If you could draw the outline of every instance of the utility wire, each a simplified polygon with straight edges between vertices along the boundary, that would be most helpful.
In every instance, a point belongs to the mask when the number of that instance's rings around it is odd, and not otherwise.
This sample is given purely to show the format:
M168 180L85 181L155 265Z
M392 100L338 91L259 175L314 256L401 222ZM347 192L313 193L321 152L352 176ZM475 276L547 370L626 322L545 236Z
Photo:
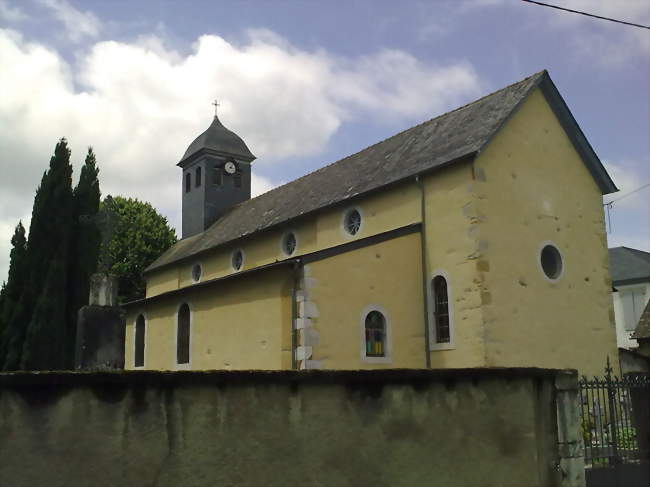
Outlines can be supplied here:
M604 204L604 206L606 209L607 217L609 232L611 235L612 231L611 216L610 211L613 207L613 204L646 188L650 186L650 183L648 183L630 192Z
M612 204L621 200L649 186L650 186L650 183L648 183L626 194L621 196L618 198L608 202L604 204L606 205L612 205Z
M541 6L548 7L560 10L578 14L603 20L605 20L630 26L642 28L646 29L650 29L650 26L628 22L611 18L588 13L586 12L571 9L532 0L520 0L527 3L535 4Z

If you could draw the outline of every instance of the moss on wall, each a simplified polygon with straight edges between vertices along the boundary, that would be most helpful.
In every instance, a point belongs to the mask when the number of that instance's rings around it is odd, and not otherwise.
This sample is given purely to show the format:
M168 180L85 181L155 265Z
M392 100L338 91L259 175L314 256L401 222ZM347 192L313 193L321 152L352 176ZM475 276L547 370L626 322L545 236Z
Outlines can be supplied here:
M2 484L14 487L45 485L53 487L98 486L279 486L292 485L413 487L417 485L531 487L552 487L560 484L553 466L558 454L554 397L557 372L538 370L469 370L439 371L305 372L247 372L173 373L129 372L118 374L0 374L0 477Z

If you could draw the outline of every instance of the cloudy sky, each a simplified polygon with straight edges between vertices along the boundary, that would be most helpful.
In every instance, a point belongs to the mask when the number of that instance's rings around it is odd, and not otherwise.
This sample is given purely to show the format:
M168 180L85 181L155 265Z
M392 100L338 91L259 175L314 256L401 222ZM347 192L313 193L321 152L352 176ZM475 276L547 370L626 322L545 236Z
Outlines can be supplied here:
M323 1L39 0L0 0L0 281L6 277L11 234L19 218L28 224L34 193L58 139L65 136L71 145L76 177L89 144L98 156L102 194L133 196L149 201L178 229L180 224L180 171L175 165L191 141L210 124L213 98L219 98L221 121L244 138L255 155L253 189L255 195L323 166L400 131L545 68L549 71L586 135L622 192L604 198L608 202L650 182L650 30L625 26L513 0L387 1L371 0ZM625 245L650 251L650 187L613 204L610 246ZM547 0L554 4L646 25L650 24L650 3L646 0Z

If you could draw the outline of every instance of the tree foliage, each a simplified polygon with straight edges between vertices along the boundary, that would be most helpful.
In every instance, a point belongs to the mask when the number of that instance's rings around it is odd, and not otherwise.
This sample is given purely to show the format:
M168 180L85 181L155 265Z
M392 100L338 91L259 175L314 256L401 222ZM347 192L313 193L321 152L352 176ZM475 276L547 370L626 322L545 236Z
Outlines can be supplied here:
M68 260L69 266L67 325L67 337L65 343L65 352L68 368L73 368L74 362L77 317L79 309L88 303L90 277L97 269L97 265L101 240L101 235L95 221L99 208L101 194L98 177L99 173L94 152L89 147L83 167L82 166L78 183L73 192L73 238L71 242Z
M13 238L8 279L0 290L0 370L55 370L74 367L77 311L88 302L90 276L98 269L98 261L111 264L102 270L116 275L119 280L121 301L129 301L144 296L145 284L142 271L176 241L175 232L150 204L134 199L119 197L106 199L100 204L99 172L94 152L89 148L77 186L72 190L72 169L67 141L62 138L57 144L48 169L43 175L35 196L28 239L22 223L18 223ZM105 238L100 230L101 220L98 210L101 206L116 218L114 228L103 228L109 232Z
M101 252L106 254L106 259L110 264L110 273L118 276L119 288L119 298L122 303L144 297L145 283L143 272L151 263L177 241L175 230L169 226L167 219L158 213L150 204L137 199L118 196L113 198L106 198L102 203L102 211L112 211L117 217L117 224L111 239L107 242L107 248Z
M48 170L43 177L41 185L36 194L28 241L29 286L25 286L23 312L32 314L26 329L22 333L25 337L22 349L20 367L25 368L43 370L63 369L66 363L62 344L65 343L67 330L65 319L67 312L67 304L66 294L68 275L68 258L72 234L73 212L72 167L70 163L70 152L65 139L61 139L57 145ZM26 333L31 328L38 330L48 330L48 334ZM57 336L57 342L50 343L46 336ZM8 364L10 368L18 368L16 362Z
M20 220L11 239L12 248L10 255L10 262L7 282L3 284L2 290L0 293L0 371L5 360L9 338L8 333L8 324L20 298L24 288L26 280L27 268L26 264L27 242L25 229Z

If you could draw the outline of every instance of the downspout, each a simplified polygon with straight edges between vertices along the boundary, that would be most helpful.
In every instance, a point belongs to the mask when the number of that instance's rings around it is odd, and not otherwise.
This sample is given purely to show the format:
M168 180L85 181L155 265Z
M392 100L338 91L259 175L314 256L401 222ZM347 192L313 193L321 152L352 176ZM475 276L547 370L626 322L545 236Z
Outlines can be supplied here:
M297 316L298 312L297 301L297 295L299 283L299 270L301 263L299 259L294 260L293 273L292 303L291 321L291 367L293 371L297 369L296 351L297 349Z
M430 339L429 332L429 314L428 291L428 280L426 260L426 251L427 247L426 242L426 214L425 193L422 181L420 179L419 175L415 175L415 182L420 189L421 211L421 229L420 233L421 247L421 263L422 277L423 293L424 331L425 341L424 345L425 351L425 358L426 368L431 368L431 362L429 346Z

